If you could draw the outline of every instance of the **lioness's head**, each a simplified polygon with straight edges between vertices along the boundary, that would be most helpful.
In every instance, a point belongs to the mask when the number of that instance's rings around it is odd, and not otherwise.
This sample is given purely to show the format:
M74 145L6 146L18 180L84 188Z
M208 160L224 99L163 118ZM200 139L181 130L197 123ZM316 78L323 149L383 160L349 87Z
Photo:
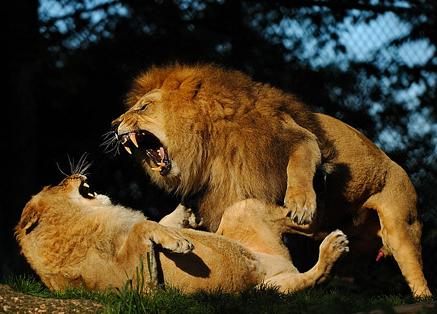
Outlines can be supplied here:
M24 241L26 237L32 233L37 231L43 221L47 225L57 225L61 226L63 221L69 217L76 217L80 216L79 211L88 208L111 203L107 196L98 194L92 191L85 175L81 174L74 174L65 178L57 185L44 187L38 194L34 195L24 208L20 219L15 229L15 234L20 244Z

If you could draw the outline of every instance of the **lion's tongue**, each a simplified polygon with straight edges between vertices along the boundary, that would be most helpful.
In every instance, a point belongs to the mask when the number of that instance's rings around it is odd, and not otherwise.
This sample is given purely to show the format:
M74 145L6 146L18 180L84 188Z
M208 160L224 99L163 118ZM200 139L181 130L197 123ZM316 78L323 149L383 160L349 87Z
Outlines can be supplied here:
M147 149L146 152L146 153L151 160L157 165L159 166L159 164L161 161L161 157L159 153L160 150L151 149Z
M148 149L147 148L146 153L157 166L158 167L152 167L152 170L156 171L160 171L162 174L162 170L164 170L168 168L169 164L169 160L164 148L162 147L161 147L157 150L152 149Z

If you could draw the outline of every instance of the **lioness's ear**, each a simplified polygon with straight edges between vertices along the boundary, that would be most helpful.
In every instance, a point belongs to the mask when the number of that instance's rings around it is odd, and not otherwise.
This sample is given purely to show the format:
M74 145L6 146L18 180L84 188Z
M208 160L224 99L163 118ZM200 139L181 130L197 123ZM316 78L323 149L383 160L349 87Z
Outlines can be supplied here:
M17 238L21 236L23 231L27 234L31 232L38 224L40 213L33 205L28 204L23 211L21 218L18 224L15 228L15 235Z

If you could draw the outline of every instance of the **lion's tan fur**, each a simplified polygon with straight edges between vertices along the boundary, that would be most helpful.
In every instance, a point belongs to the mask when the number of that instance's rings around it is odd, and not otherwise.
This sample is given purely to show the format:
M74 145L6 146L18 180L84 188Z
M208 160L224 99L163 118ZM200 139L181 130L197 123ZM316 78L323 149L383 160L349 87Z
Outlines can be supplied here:
M323 114L311 112L293 96L269 85L257 82L237 71L223 69L213 65L186 66L177 64L164 67L154 67L136 78L127 99L128 111L114 121L119 134L140 130L146 130L156 135L167 149L174 167L168 176L163 176L152 170L140 150L135 151L154 182L169 191L176 191L185 199L196 197L198 209L205 225L212 231L217 229L225 208L238 201L248 198L255 198L271 204L285 204L297 222L310 224L310 232L324 232L339 228L345 230L357 240L352 243L352 252L366 246L372 232L374 243L368 253L376 256L378 248L378 235L382 238L381 250L394 257L415 296L431 295L422 271L420 242L421 228L416 209L416 194L407 174L382 151L358 131L343 122ZM313 176L319 166L327 172L325 207L316 209L316 195L313 188ZM376 211L380 222L370 219Z
M85 179L83 175L72 175L62 181L59 185L45 188L28 202L16 227L16 237L24 255L45 284L52 290L63 290L69 287L81 285L88 289L101 290L112 288L123 288L128 279L135 284L141 281L135 274L142 269L140 259L143 259L145 286L145 292L157 286L160 273L164 282L185 292L200 290L218 290L236 292L261 283L272 284L285 292L294 291L310 287L324 280L328 275L335 261L348 250L346 237L339 231L334 232L325 239L320 248L320 258L312 270L300 274L293 265L287 249L281 242L281 235L290 222L283 207L266 205L256 200L247 200L236 204L224 215L218 234L187 229L178 229L149 221L139 212L117 205L113 205L106 196L98 195L91 200L82 196L79 190ZM181 206L165 220L166 224L179 225L187 218L185 209ZM246 221L244 229L235 228L241 221Z

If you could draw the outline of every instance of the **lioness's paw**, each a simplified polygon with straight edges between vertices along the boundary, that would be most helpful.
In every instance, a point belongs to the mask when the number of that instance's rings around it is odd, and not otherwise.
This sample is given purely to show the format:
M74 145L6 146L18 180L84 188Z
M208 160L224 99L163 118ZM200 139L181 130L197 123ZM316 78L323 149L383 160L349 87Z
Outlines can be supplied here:
M184 209L181 224L183 228L191 228L195 229L201 226L202 224L202 219L198 219L198 218L192 210L191 208L184 207Z
M298 224L307 224L311 223L315 215L317 206L316 201L316 195L314 191L303 192L290 194L288 190L284 200L284 206L290 210L290 214L289 218L294 222Z
M320 254L321 258L325 258L330 260L334 262L341 256L347 252L349 252L349 248L348 246L349 242L346 235L340 230L335 230L328 235L323 241L320 246Z
M194 245L192 243L176 230L173 230L167 227L165 231L161 230L156 232L151 236L151 240L155 243L160 245L164 248L172 252L185 254L190 252L194 249Z
M178 228L191 228L195 229L201 226L202 221L198 220L196 216L191 209L184 206L184 205L180 204L173 212L167 215L161 219L159 223L166 226Z

